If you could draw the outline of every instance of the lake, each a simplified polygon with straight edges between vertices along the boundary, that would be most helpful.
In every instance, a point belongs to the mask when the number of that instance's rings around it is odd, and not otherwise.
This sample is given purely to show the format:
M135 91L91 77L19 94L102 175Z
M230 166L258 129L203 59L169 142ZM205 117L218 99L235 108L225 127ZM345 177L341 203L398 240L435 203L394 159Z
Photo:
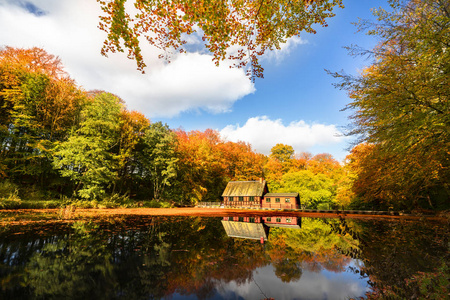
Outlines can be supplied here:
M363 297L369 292L387 293L394 292L402 298L414 296L418 291L418 283L410 280L414 275L435 272L449 257L449 227L446 221L395 219L308 218L288 215L276 216L273 212L266 217L256 216L200 217L139 216L109 216L79 219L73 222L65 222L50 217L43 221L15 218L6 213L0 213L3 223L0 229L0 299L347 299ZM15 220L8 225L4 220Z

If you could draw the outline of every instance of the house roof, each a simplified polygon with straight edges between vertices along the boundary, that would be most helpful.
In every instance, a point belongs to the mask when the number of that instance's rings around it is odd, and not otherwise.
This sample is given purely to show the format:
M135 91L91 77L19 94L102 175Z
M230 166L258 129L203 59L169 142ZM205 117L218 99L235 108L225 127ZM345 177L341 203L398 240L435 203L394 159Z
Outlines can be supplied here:
M267 188L267 184L265 180L260 181L229 181L222 195L223 196L257 196L262 197L264 193Z
M297 193L268 193L263 196L265 197L297 197L300 195Z
M267 240L267 234L262 223L257 223L237 222L231 221L223 221L222 219L222 224L228 236L231 237L251 239L260 239L261 237Z

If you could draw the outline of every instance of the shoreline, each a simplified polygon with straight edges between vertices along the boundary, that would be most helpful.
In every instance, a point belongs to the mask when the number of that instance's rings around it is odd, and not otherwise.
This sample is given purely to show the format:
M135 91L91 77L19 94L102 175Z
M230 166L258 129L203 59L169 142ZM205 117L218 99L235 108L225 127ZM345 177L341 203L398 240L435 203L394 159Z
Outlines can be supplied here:
M445 216L425 215L402 215L380 214L350 213L337 211L333 212L329 211L323 212L288 211L280 210L248 209L214 208L208 208L189 207L185 208L102 208L90 209L76 208L71 210L59 209L10 209L0 210L0 216L3 214L16 214L17 217L29 214L43 214L44 219L48 220L49 214L59 215L59 220L71 220L83 217L125 216L135 215L138 216L146 215L151 216L188 216L211 217L244 216L257 216L261 217L270 216L290 216L320 218L340 218L363 219L380 219L403 220L418 220L423 219L444 221L449 219ZM0 221L2 224L9 221Z

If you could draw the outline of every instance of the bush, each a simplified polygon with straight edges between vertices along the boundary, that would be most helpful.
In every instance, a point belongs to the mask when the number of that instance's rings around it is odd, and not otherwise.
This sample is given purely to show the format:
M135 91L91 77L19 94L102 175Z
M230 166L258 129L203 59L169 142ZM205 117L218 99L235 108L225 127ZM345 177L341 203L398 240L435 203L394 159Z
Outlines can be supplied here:
M18 186L15 184L7 180L0 182L0 200L8 199L12 197L18 197Z
M330 210L332 206L330 203L320 203L317 205L317 209L320 210Z
M171 203L167 202L152 200L150 201L144 201L143 206L149 208L170 208L172 207Z
M98 204L98 208L115 208L120 207L125 208L136 207L137 205L136 203L129 199L128 195L120 195L116 193L102 199Z
M120 207L125 208L136 207L138 203L132 202L127 195L120 195L116 193L105 197L99 201L97 200L70 199L65 199L63 203L63 207L72 206L79 208L116 208Z
M20 208L22 201L18 195L18 190L17 185L14 184L8 181L2 181L4 182L0 182L0 208L5 209L13 209Z
M60 200L23 200L20 207L18 208L27 209L47 209L58 208L62 205Z

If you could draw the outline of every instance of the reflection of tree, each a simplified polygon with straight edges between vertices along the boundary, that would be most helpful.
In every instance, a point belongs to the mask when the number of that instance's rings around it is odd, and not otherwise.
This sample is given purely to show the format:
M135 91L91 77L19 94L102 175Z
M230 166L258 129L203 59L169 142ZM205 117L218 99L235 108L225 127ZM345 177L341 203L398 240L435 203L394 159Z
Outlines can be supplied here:
M54 243L49 243L44 245L41 251L35 253L31 258L25 269L24 279L24 283L30 287L38 298L52 299L93 297L103 298L109 290L113 290L114 282L113 267L110 261L110 255L107 253L106 248L101 239L91 233L96 228L90 224L79 223L74 225L75 233L69 235L64 239L60 239Z
M289 259L284 259L272 263L275 269L275 273L277 277L281 279L284 282L299 281L302 275L302 272L301 265L298 261Z
M303 268L313 272L319 272L323 269L335 272L342 272L351 259L335 250L338 248L348 249L357 245L357 241L347 234L340 234L333 231L331 223L338 222L334 220L330 220L326 222L318 219L302 218L302 229L276 228L271 229L267 251L276 270L277 276L284 281L299 280ZM285 271L290 267L290 273ZM293 275L288 277L287 273Z
M178 244L179 249L185 249L188 251L173 251L171 257L173 262L173 266L167 275L169 287L167 294L177 292L183 295L196 295L199 299L204 299L212 295L216 291L218 282L226 283L233 281L240 285L248 282L252 280L253 272L255 268L265 266L268 262L261 245L257 241L238 239L232 239L227 237L222 227L221 223L213 219L207 220L194 217L191 221L191 226L192 230L184 232L183 239L180 240Z
M414 222L406 220L401 220L396 222L390 222L370 221L364 222L364 232L361 238L361 258L364 263L363 272L368 274L373 287L382 294L384 290L389 290L395 293L399 299L412 298L417 298L419 285L412 285L407 283L413 276L422 272L432 272L441 265L441 261L450 261L448 247L450 232L450 228L443 224L427 222Z
M122 217L122 219L103 220L95 223L79 223L68 233L67 229L49 223L43 227L29 228L18 228L9 235L4 231L0 233L0 275L2 299L41 298L51 299L65 296L75 298L86 297L90 298L145 299L170 297L173 293L204 299L213 296L223 284L234 282L238 285L252 283L254 270L272 263L277 277L284 282L299 281L306 270L318 273L323 270L338 272L350 269L349 263L351 259L344 254L355 250L355 256L363 262L359 268L355 268L355 274L362 268L363 276L367 273L376 287L393 286L401 287L404 279L420 271L432 270L440 258L449 259L446 255L449 232L436 225L413 222L388 222L340 220L336 219L322 220L302 218L302 229L280 228L271 228L269 240L264 246L254 240L228 238L219 219L214 218L182 217Z

